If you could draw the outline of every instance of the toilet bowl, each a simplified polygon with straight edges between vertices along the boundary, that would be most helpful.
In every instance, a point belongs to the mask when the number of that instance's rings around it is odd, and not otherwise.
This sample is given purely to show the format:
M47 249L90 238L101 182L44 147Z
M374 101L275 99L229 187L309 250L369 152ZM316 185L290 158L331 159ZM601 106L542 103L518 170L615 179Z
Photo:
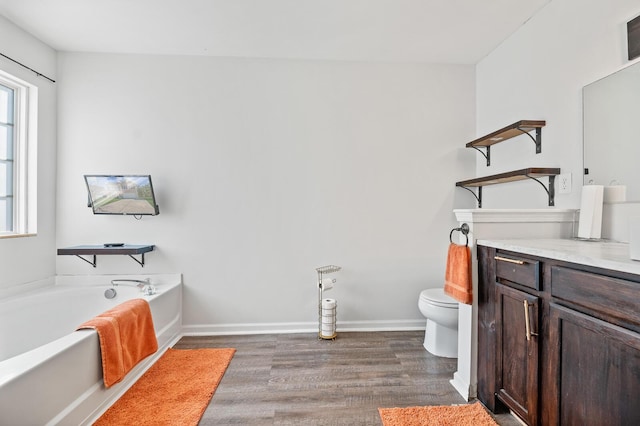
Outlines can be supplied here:
M443 288L426 289L420 293L418 306L420 311L427 319L424 342L424 346L427 351L437 356L451 358L457 358L458 340L458 309L459 303L454 299L445 294Z

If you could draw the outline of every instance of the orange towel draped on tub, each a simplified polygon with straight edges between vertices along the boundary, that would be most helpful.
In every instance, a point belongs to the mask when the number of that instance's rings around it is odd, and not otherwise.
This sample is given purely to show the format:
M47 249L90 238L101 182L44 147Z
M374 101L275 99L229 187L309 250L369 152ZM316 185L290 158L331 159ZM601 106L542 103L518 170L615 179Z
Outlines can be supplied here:
M451 243L449 247L446 266L445 281L445 285L444 289L445 293L462 303L467 304L471 304L473 299L472 284L471 259L470 247Z
M142 299L132 299L102 313L79 326L78 329L92 328L97 331L100 342L104 384L107 388L121 381L128 372L143 359L157 351L158 346L149 305L147 301Z

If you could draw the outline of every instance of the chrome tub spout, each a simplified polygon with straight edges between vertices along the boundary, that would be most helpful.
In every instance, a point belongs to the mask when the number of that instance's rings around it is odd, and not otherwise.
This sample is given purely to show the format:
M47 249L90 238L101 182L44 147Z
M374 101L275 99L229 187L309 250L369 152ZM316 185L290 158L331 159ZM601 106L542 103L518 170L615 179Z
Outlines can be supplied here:
M110 282L115 287L119 285L130 285L139 288L141 292L145 295L151 295L156 294L157 290L150 282L149 277L144 280L130 279L115 279Z

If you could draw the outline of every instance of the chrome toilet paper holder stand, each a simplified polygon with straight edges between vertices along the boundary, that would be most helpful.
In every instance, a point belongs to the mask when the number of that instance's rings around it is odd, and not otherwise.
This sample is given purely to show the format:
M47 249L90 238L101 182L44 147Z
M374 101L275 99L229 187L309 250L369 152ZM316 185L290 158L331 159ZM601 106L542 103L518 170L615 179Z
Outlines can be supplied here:
M337 334L335 327L336 308L335 306L330 314L333 318L333 332L329 335L323 334L322 326L323 324L323 311L322 306L324 286L323 283L323 276L340 271L342 267L333 265L329 265L317 268L316 269L318 277L318 339L332 340L336 338Z

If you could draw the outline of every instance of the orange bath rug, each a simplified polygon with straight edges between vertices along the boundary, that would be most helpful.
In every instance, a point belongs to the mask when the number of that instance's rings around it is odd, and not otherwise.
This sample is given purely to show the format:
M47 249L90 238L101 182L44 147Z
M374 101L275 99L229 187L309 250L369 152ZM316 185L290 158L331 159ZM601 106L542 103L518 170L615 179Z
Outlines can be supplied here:
M112 426L117 425L137 425L141 426L160 425L197 425L226 370L236 349L208 349L170 349L118 400L96 421L94 425Z
M494 426L498 426L497 424L484 408L479 401L473 404L450 406L431 406L399 408L379 408L379 412L384 426Z

